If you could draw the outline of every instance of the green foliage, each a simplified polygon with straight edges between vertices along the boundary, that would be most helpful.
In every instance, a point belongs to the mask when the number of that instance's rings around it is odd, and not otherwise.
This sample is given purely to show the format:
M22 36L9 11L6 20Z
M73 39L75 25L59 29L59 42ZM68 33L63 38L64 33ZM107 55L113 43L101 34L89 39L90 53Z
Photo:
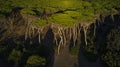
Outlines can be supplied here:
M39 56L35 55L34 55L32 56L31 56L28 58L26 67L41 67L45 66L45 59Z
M6 51L6 48L2 46L0 46L0 53L4 51L5 49Z
M97 51L95 50L95 46L91 44L85 47L85 49L86 51L92 53L93 54L97 54Z
M0 14L0 18L5 18L5 15L1 13Z
M29 8L24 8L26 9L22 9L21 12L21 13L25 14L34 15L37 14Z
M42 17L43 13L44 15L44 9L46 13L45 17L46 16L47 17L46 19L42 19L38 20L32 22L32 24L43 26L47 24L48 23L53 23L58 24L62 26L69 27L73 26L75 23L85 21L90 22L94 22L97 17L101 14L109 14L120 13L120 1L118 0L113 1L113 0L77 0L0 0L0 19L2 16L2 18L6 17L6 15L11 13L12 10L16 7L23 7L23 9L21 11L22 14L33 15L33 16ZM107 51L104 55L103 53L102 59L106 61L109 66L114 67L120 66L116 64L119 63L119 58L118 53L120 49L120 28L116 29L115 29L108 35L107 40L108 38L107 47ZM17 63L21 58L22 54L22 49L24 53L25 52L29 54L31 54L39 52L33 44L34 43L30 43L31 45L27 46L20 41L14 41L15 44L11 46L12 48L7 47L7 48L5 47L0 46L0 53L4 53L5 50L6 52L8 48L10 49L10 50L12 49L12 52L9 51L10 53L8 57L8 60L11 60ZM38 56L32 56L28 59L27 63L34 66L35 65L39 66L40 64L43 65L45 60L42 58ZM94 44L89 44L89 42L87 47L85 47L85 55L89 57L89 55L96 55L97 53L95 49ZM75 46L77 47L73 48L72 47L71 54L76 55L77 55L79 47ZM27 67L29 67L28 65ZM94 59L94 56L93 57Z
M47 24L47 20L42 19L38 20L37 20L31 23L33 24L41 26L43 26Z
M9 13L12 9L11 5L11 1L7 0L2 1L4 0L0 0L0 13Z
M22 0L1 0L0 3L0 16L3 17L7 14L11 12L13 8L18 7L22 7L24 8L20 11L25 14L35 15L39 15L43 14L44 8L47 14L51 13L53 15L51 16L46 16L51 20L53 20L48 22L52 22L65 26L70 26L77 22L84 21L91 22L95 22L95 19L99 17L98 16L102 13L103 14L109 14L118 13L119 11L120 5L120 1L118 0L114 1L110 0L91 0L93 1L86 0L82 1L84 0L51 0L53 1L49 0L26 0L20 1ZM60 13L56 14L54 13L58 11L63 11L63 13ZM40 24L41 26L41 22L40 20Z
M79 45L75 45L77 46L71 47L70 52L70 54L74 56L78 56L80 46Z
M19 63L18 62L21 58L22 54L21 51L14 49L13 49L8 58L8 60L11 60L15 62L15 63Z
M62 25L63 26L70 26L74 25L74 24L76 20L75 19L71 19L73 18L71 17L67 14L54 14L56 15L52 15L49 19L50 22Z
M84 47L83 53L86 58L90 61L92 62L93 60L93 62L97 60L98 56L98 53L96 49L95 48L94 44L92 44L88 43L88 45Z
M113 29L110 33L107 38L108 40L107 45L107 49L106 47L107 52L104 52L106 53L102 55L102 59L105 60L110 67L119 67L120 65L119 66L120 61L119 63L120 58L119 54L120 46L120 27L116 29Z

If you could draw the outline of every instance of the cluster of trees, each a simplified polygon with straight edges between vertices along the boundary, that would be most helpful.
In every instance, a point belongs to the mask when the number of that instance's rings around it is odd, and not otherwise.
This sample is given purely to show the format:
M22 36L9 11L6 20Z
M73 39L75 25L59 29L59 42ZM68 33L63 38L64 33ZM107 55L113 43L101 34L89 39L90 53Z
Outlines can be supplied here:
M83 21L94 22L97 17L99 17L100 14L108 14L119 13L120 8L120 4L119 0L112 1L112 0L83 0L54 0L25 0L24 1L18 0L1 0L0 3L0 16L3 17L9 14L10 14L10 13L13 9L17 7L21 7L22 8L21 13L27 14L31 15L40 16L46 15L47 16L47 20L49 20L49 22L54 22L59 24L66 25L70 24L70 26L74 24L76 22ZM42 22L38 20L37 23ZM62 20L59 20L60 19Z
M1 60L0 65L2 67L7 67L5 66L10 67L45 67L46 63L45 55L43 53L45 52L41 53L41 51L43 47L41 49L41 45L34 44L30 41L32 43L26 44L22 42L24 41L14 39L14 40L11 41L3 44L0 44L0 62Z
M120 64L119 60L120 58L119 58L120 42L120 28L119 21L120 19L118 18L119 16L119 14L115 15L114 15L113 19L111 16L112 15L107 16L104 21L104 22L99 24L96 29L96 33L95 36L94 36L90 34L94 32L92 31L88 32L88 38L87 36L88 44L89 45L85 46L85 52L86 50L87 54L85 54L88 58L88 59L92 60L90 59L94 60L96 55L97 56L100 58L101 58L102 61L106 63L105 66L102 67L118 67L120 66L119 62ZM92 57L88 56L92 54L93 55Z
M120 44L120 27L119 27L115 29L114 29L108 34L107 39L107 44L106 48L105 53L101 54L103 55L101 56L104 61L111 67L119 67L120 66L119 62L120 63L119 59L120 60L119 56Z
M18 0L0 0L0 19L3 18L7 17L12 11L13 9L17 8L21 8L20 12L23 14L32 15L42 18L39 20L37 20L32 23L37 24L44 25L48 22L52 22L58 24L64 25L66 26L70 26L74 25L74 23L82 21L94 22L97 17L99 17L100 14L113 14L118 13L119 15L120 7L120 1L118 0L80 0L22 0L24 1ZM27 45L20 41L13 40L15 41L8 42L7 44L0 44L0 59L2 59L7 62L8 62L12 61L16 66L20 64L28 67L34 65L40 66L41 65L37 63L41 63L42 66L44 66L45 59L35 54L39 54L39 52L40 46L33 44L30 42L31 45ZM116 65L120 63L119 60L118 54L120 41L120 28L116 28L118 29L113 29L110 33L107 38L107 46L105 50L106 51L105 53L101 55L102 59L106 61L109 66L114 67L120 66L120 65ZM89 42L87 48L84 48L89 52L93 52L91 53L97 54L97 53L93 44L91 45L93 46L89 46ZM74 50L72 53L76 52L76 53L78 52ZM76 49L78 49L77 47ZM27 64L28 62L28 66Z

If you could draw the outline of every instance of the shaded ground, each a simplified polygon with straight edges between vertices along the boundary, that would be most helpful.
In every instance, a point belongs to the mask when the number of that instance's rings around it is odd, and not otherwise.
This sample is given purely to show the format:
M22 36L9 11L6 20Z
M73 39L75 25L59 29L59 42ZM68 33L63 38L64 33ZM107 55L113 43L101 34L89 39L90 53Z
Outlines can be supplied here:
M101 62L99 58L96 58L98 59L94 62L89 61L84 55L81 49L80 48L79 59L79 64L78 66L77 61L78 59L74 56L69 55L69 53L68 49L65 49L64 47L62 54L58 55L57 53L55 56L55 58L54 67L102 67Z
M59 55L57 54L56 53L55 58L54 67L77 67L75 66L77 62L77 57L73 56L72 57L69 53L69 50L67 46L65 47L64 47Z
M79 67L102 67L101 62L99 58L97 58L95 62L92 62L87 59L84 55L81 49L80 48L79 59Z

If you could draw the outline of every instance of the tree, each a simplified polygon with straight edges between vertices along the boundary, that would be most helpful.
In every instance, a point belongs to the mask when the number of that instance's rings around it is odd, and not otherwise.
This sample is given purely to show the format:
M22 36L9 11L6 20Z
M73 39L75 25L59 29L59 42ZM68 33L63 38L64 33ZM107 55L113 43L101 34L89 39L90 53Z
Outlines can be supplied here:
M110 33L107 38L107 43L106 52L102 55L102 59L105 60L110 67L119 67L120 66L119 62L120 63L119 59L120 60L119 54L120 46L120 26L119 28L113 29Z
M26 63L27 63L26 67L44 67L45 65L45 58L39 57L41 56L34 55L32 56L30 56L27 61Z
M21 58L22 54L19 50L13 49L8 58L9 61L13 61L15 66L16 67L18 67L19 62Z

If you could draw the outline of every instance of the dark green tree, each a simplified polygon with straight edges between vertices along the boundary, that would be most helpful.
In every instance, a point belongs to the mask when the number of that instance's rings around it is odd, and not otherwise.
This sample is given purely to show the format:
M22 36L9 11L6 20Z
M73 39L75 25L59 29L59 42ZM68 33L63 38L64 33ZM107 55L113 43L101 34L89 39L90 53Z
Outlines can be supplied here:
M119 62L120 63L119 59L120 61L119 49L120 51L120 27L116 29L113 29L110 33L107 38L109 38L106 40L108 40L107 44L106 51L102 56L102 58L105 62L106 61L107 64L111 67L119 67L120 66Z

